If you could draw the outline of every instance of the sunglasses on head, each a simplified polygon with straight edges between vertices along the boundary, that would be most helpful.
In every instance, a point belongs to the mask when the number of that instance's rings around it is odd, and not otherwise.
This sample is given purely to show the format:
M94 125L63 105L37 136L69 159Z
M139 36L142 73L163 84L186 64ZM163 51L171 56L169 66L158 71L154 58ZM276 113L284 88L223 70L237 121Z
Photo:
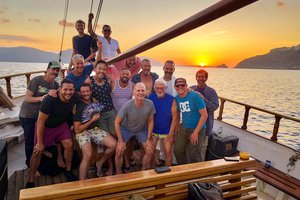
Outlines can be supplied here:
M103 30L103 32L111 32L111 30L105 29L107 30Z
M184 84L179 84L175 85L176 88L183 87L185 87L187 85L183 83Z

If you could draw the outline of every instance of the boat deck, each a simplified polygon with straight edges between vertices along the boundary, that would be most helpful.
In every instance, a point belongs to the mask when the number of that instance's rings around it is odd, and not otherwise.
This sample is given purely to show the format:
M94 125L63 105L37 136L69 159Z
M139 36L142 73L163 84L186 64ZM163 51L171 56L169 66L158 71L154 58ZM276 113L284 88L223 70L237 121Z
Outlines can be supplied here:
M9 172L8 189L5 200L18 200L19 198L19 191L25 187L27 181L28 175L28 169L23 167L26 165L22 163L22 167L17 168L18 164L14 163L15 168L10 167L12 165L10 162L9 167L10 169ZM36 187L53 184L62 183L66 182L66 179L63 173L61 173L58 175L53 177L48 175L42 175L36 178L35 181L35 185ZM134 151L134 157L137 164L133 167L132 166L132 171L139 171L141 168L141 164L138 162L141 154L139 150L135 150L137 151ZM91 167L88 172L88 178L96 178L94 171L95 171L93 167ZM78 169L76 169L72 171L78 178ZM20 148L24 145L19 145L19 149ZM17 170L12 173L10 172L13 170ZM24 163L23 159L21 162Z

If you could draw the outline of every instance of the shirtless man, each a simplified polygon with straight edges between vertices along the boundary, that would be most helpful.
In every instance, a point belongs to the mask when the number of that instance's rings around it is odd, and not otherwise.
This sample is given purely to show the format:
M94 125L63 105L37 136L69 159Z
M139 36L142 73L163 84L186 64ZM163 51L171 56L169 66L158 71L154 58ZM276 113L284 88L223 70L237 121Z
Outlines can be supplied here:
M159 76L156 73L152 72L151 71L151 65L150 60L146 59L143 59L141 65L141 69L142 71L140 73L133 76L131 81L135 84L139 82L143 82L145 84L146 88L146 95L147 97L154 91L153 88L154 83L156 79L158 79Z

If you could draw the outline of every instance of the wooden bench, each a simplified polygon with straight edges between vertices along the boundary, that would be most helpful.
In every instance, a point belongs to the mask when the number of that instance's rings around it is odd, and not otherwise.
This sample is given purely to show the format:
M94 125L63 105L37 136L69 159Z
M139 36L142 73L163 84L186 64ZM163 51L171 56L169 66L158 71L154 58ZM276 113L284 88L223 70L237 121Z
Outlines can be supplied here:
M257 180L253 177L255 170L245 170L256 166L256 161L253 159L237 162L232 162L221 159L217 160L170 167L172 171L158 174L153 170L140 171L131 173L105 177L67 183L57 184L28 189L24 189L20 191L20 200L28 199L32 200L37 199L116 199L122 199L132 194L139 194L148 199L187 199L187 183L200 181L205 182L218 182L221 186L223 192L224 198L237 199L247 199L256 198L256 196L247 192L256 191L256 186L250 185Z
M282 172L279 171L274 168L270 167L271 168L266 168L259 162L257 162L256 169L256 173L254 176L266 183L293 197L297 199L300 199L300 180L288 176Z

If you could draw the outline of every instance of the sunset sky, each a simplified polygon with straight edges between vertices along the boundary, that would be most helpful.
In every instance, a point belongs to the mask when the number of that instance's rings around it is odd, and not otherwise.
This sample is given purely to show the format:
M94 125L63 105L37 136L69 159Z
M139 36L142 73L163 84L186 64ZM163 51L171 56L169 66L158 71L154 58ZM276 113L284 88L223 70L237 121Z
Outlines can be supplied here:
M294 46L300 44L300 0L261 0L212 22L145 52L140 55L150 57L162 63L168 59L173 59L177 65L198 65L202 63L206 65L213 65L226 64L233 67L240 61L245 58L267 53L270 49L285 46ZM139 43L217 2L213 0L151 0L104 0L102 11L100 16L98 33L102 34L100 29L103 24L110 24L112 28L112 37L118 40L122 51L126 50ZM54 52L59 52L62 33L61 21L63 17L65 0L0 0L0 47L27 46ZM87 22L88 13L90 12L91 0L70 0L67 20L68 24L65 35L63 49L72 48L72 37L77 33L73 23L78 19L82 19ZM99 0L94 0L93 12L95 14Z

